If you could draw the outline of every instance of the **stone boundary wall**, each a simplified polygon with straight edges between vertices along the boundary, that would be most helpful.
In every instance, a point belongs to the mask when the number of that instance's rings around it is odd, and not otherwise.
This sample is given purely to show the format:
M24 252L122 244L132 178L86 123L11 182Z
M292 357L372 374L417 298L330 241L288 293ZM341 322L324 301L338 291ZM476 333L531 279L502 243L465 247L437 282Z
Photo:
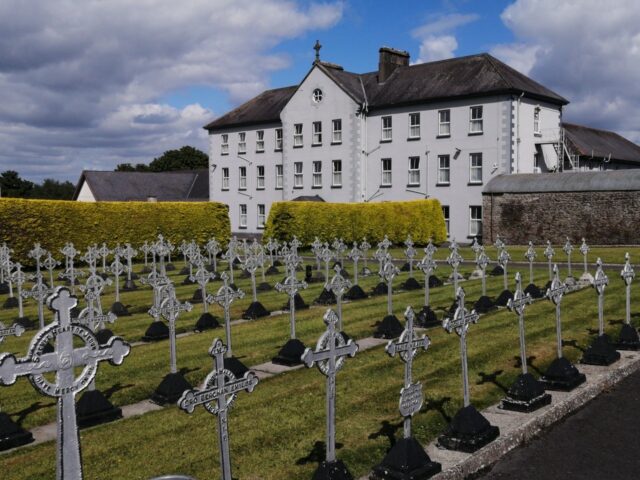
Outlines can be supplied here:
M555 244L563 244L567 235L575 244L582 237L586 237L590 245L640 244L640 191L582 191L578 192L508 193L483 193L483 244L492 244L499 233L510 244L525 244L530 240L539 245L549 240Z

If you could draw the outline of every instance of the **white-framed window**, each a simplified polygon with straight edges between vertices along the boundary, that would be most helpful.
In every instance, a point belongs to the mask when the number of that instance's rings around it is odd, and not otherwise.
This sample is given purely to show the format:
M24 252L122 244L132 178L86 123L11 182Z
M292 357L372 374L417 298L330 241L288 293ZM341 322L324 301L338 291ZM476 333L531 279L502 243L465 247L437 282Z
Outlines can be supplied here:
M540 135L541 134L540 123L540 110L541 110L539 106L536 106L534 109L533 125L534 129L534 134Z
M540 160L540 154L538 153L534 153L533 162L533 173L541 173Z
M315 145L321 145L322 143L322 123L319 121L315 122L313 122L313 131L312 144Z
M409 113L409 138L415 139L416 138L420 138L420 113Z
M333 144L337 144L342 143L342 123L341 119L336 119L332 120L332 142Z
M222 134L221 137L221 155L228 155L229 151L229 146L228 141L229 135L227 134Z
M312 182L312 186L317 188L322 186L322 162L320 161L313 161L312 167L313 169Z
M239 169L239 189L242 190L246 190L247 186L247 168L244 166L240 166Z
M294 162L294 188L302 188L303 186L303 163L301 162Z
M439 127L438 128L438 136L450 136L451 132L450 109L440 110L438 112Z
M381 186L392 186L392 158L382 158L381 161Z
M483 106L471 106L470 109L470 124L469 133L483 133Z
M258 204L257 207L257 228L262 229L265 227L266 217L266 209L264 204Z
M483 170L482 153L471 153L469 156L469 166L470 170L469 181L471 183L482 183L483 179Z
M294 124L294 147L301 147L303 144L303 125L301 124Z
M282 150L283 146L283 132L282 128L276 128L275 131L275 150L278 151Z
M450 184L450 155L438 155L438 184L445 185Z
M282 189L283 187L283 164L278 164L280 165L276 165L275 186L276 189Z
M222 190L229 190L229 181L230 183L229 174L229 168L227 167L223 167L222 170L222 184L221 186Z
M261 190L265 188L265 167L261 165L262 166L257 166L257 178L256 189Z
M381 119L382 130L381 137L381 141L392 141L392 116L383 116Z
M238 154L242 154L246 153L246 132L240 132L238 135Z
M450 209L448 205L443 205L441 206L445 224L447 236L451 235L450 234Z
M312 94L312 98L315 103L319 103L322 101L323 97L323 93L321 89L317 88L313 90Z
M409 157L408 181L408 185L413 186L420 185L420 157L415 156L413 157Z
M263 130L260 130L256 131L256 152L264 152L264 132Z
M470 214L469 227L469 236L482 236L482 206L470 206L469 209Z
M242 228L247 228L247 205L245 204L240 204L239 207L239 227Z
M342 160L332 160L332 187L342 187Z

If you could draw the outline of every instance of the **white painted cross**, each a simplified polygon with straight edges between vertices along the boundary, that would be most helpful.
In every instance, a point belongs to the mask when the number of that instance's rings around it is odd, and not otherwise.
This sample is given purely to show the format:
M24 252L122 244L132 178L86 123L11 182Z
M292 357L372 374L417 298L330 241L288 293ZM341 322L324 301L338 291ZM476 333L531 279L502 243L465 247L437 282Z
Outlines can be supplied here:
M437 264L436 260L432 258L431 254L425 254L424 258L418 263L417 268L421 270L424 274L425 281L424 302L424 306L429 306L430 298L429 300L430 291L429 280L434 271L437 269Z
M363 255L363 251L358 248L358 244L354 240L353 247L348 254L348 257L353 261L354 275L354 280L353 284L358 286L358 264L359 260Z
M11 280L16 284L17 288L18 310L18 318L24 318L22 287L26 281L27 277L25 273L21 269L22 267L20 263L14 263L14 271L11 275Z
M417 252L414 246L414 242L409 234L404 244L407 247L404 252L409 264L409 277L412 278L413 276L413 262Z
M446 260L453 270L454 294L458 291L458 268L463 260L462 256L459 253L459 249L458 245L453 238L449 247L450 253Z
M504 290L508 290L508 277L507 268L508 264L511 259L510 255L505 248L501 249L497 260L499 265L503 268L503 278Z
M41 275L36 277L36 282L30 290L22 291L21 294L23 298L32 298L37 301L38 307L38 311L39 325L40 329L44 329L44 311L43 306L46 299L52 292L53 290L47 287L42 281Z
M477 257L476 264L482 271L482 296L486 296L486 269L490 261L489 257L487 255L483 246L481 246L479 253Z
M53 258L51 252L47 252L47 257L42 263L43 267L48 270L50 283L49 288L55 288L54 280L54 276L53 272L56 267L61 263Z
M204 313L208 313L208 303L206 300L208 294L207 293L206 289L208 282L216 278L216 274L213 272L209 272L205 266L204 262L199 262L196 272L189 277L192 282L196 282L200 287L201 291L201 296L203 300L203 309Z

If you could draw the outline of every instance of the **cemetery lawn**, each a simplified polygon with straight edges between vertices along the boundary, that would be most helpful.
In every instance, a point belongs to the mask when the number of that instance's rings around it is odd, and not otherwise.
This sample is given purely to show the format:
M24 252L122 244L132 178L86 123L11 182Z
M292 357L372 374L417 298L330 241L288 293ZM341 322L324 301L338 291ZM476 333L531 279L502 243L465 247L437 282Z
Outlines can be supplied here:
M229 415L233 477L245 479L309 478L324 454L325 404L325 377L315 368L292 371L260 382L252 394L240 393ZM219 477L216 418L199 408L190 416L171 405L159 411L84 430L81 435L85 479L147 479L161 474L182 473L201 479ZM404 364L397 358L388 357L381 346L347 359L337 378L337 430L338 454L356 478L365 474L382 459L392 440L402 435L402 422L397 409ZM468 338L471 399L479 409L498 402L520 371L516 315L503 309L482 316L478 324L470 327ZM458 337L439 328L428 330L432 343L427 353L421 351L414 363L414 379L423 382L426 398L422 411L414 417L414 434L424 445L436 437L461 405L462 395ZM147 399L168 370L168 341L135 346L121 367L99 366L97 387L108 394L115 405L125 405ZM233 351L247 366L269 361L288 337L288 313L233 325ZM566 295L562 303L564 353L576 362L597 327L597 298L592 288ZM531 372L539 376L555 356L555 320L553 304L541 299L526 310L527 353L532 359ZM13 386L0 389L0 406L27 429L55 420L54 399L39 396L24 377ZM0 455L3 479L49 479L55 477L55 442L51 442ZM187 370L187 379L197 386L211 369L213 360L206 353L214 337L224 338L223 328L178 338L178 366ZM354 338L371 337L375 323L386 314L386 295L343 304L345 331ZM133 316L121 318L110 328L132 343L140 339L152 319L145 313L151 301L151 291L146 287L134 292L122 293L122 303L132 305ZM617 269L607 270L611 282L605 293L606 332L615 337L624 314L624 288ZM297 312L298 337L312 347L325 328L322 319L326 306ZM406 305L422 306L423 290L393 293L394 312L400 319ZM432 305L439 315L451 304L453 287L447 285L430 290ZM6 338L1 350L24 355L33 332L27 332L22 338ZM250 281L237 279L236 283L247 295L232 306L232 319L237 319L251 301ZM268 310L277 310L287 301L285 295L272 291L257 294ZM196 303L192 312L179 317L178 327L190 331L203 308ZM480 279L461 283L467 293L468 307L480 294ZM496 297L502 289L502 276L488 278L488 295ZM322 284L314 284L301 293L308 304L319 294ZM184 301L190 298L196 286L178 286L177 297ZM377 275L359 281L367 292L378 282ZM8 326L16 310L1 310L0 320ZM546 283L546 267L536 269L537 284ZM575 274L581 273L580 256L573 252ZM436 273L441 277L449 274L450 269L441 263ZM37 318L32 300L25 311L33 319ZM114 300L112 287L103 302L106 307ZM610 261L622 264L623 248ZM215 280L207 289L213 293L221 284ZM404 272L393 284L397 287L408 276ZM272 285L284 275L276 275L266 278ZM528 283L528 269L522 268L524 283ZM221 315L219 307L210 307L212 314ZM176 284L184 277L173 273ZM509 269L510 287L515 269ZM472 269L467 265L461 271L467 273ZM416 271L416 278L422 281L423 275Z

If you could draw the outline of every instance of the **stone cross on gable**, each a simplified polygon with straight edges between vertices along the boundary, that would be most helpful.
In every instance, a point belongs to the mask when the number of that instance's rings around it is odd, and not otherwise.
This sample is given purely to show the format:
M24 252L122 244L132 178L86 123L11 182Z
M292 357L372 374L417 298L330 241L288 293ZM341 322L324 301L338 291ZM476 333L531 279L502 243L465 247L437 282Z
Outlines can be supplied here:
M625 284L626 292L626 308L625 323L629 326L631 319L631 311L630 300L631 286L632 282L635 277L635 273L633 268L630 262L630 256L627 251L625 254L625 264L620 274Z
M177 373L176 337L175 323L180 313L187 311L191 311L192 305L188 302L180 303L175 294L175 289L169 289L167 297L162 301L159 307L153 307L149 310L149 314L154 317L162 316L169 324L170 356L170 373L174 374Z
M533 300L529 293L525 294L522 288L522 284L520 272L517 272L515 277L516 287L513 297L508 300L507 304L507 308L518 315L519 323L519 329L520 349L522 369L523 374L527 374L527 363L525 339L524 320L524 311L527 304L531 304Z
M353 241L353 246L349 253L348 252L348 257L353 261L354 271L354 280L353 284L358 286L358 265L359 259L363 257L364 252L359 248L357 242Z
M290 339L296 339L295 316L295 297L299 290L304 289L308 286L306 282L297 280L295 273L295 267L290 273L283 283L277 282L274 288L279 292L286 293L289 297L290 330Z
M408 306L405 311L404 315L406 320L406 325L404 330L398 339L389 341L385 350L389 356L394 357L397 353L402 361L405 363L404 380L404 386L401 391L400 408L400 412L404 419L404 438L407 439L411 437L411 417L420 410L423 403L422 383L412 383L412 370L413 360L418 353L420 349L427 350L430 344L430 339L425 334L420 338L414 328L415 313L412 307Z
M335 273L331 280L324 288L333 292L336 298L338 319L338 327L341 332L343 330L342 305L342 296L352 287L352 283L341 275L341 266L337 263L334 268Z
M596 271L592 285L595 289L598 295L598 306L599 328L599 334L601 337L604 333L603 304L604 300L604 295L605 287L609 284L609 280L603 269L603 265L602 261L599 257L596 262L597 267Z
M198 267L195 273L190 275L189 278L192 282L196 282L200 286L204 313L208 313L208 303L206 300L207 296L206 287L208 282L216 278L216 274L213 272L209 272L205 266L204 262L198 263Z
M458 250L459 248L455 240L453 238L449 247L450 253L446 260L448 264L452 267L453 271L453 276L454 292L457 292L458 288L458 268L461 263L463 259Z
M553 271L553 278L550 287L546 292L546 297L553 302L556 307L556 330L557 350L558 358L562 358L562 342L561 319L560 305L563 297L567 290L567 286L560 280L558 267L554 264Z
M552 267L552 260L555 255L555 251L552 247L551 243L548 239L547 241L547 245L544 251L544 255L547 259L548 261L549 277L549 281L552 281L553 276Z
M534 245L531 240L528 243L528 247L524 255L524 257L528 260L529 264L530 284L534 284L533 267L533 263L537 255L535 249Z
M588 272L588 266L587 260L588 252L590 251L590 247L588 246L584 237L582 239L582 243L579 249L583 256L583 260L584 272L586 275Z
M476 260L476 264L482 272L482 296L486 296L486 269L490 262L488 255L487 255L483 246L481 246L479 253Z
M501 266L503 270L504 290L508 290L508 285L507 268L508 264L511 259L510 255L504 247L500 252L497 260L499 265Z
M413 278L413 262L415 257L417 253L410 235L409 235L405 243L406 248L404 252L408 260L409 266L409 276Z
M39 326L42 330L44 327L44 310L43 308L44 302L53 290L47 287L42 281L41 276L36 277L36 282L30 290L22 291L21 294L23 298L32 298L37 301L38 309Z
M446 318L443 322L443 327L448 334L455 330L460 339L460 345L462 365L463 387L463 398L465 407L470 404L468 374L466 336L470 323L478 323L479 316L474 309L470 312L466 309L464 304L465 300L465 293L463 288L459 287L457 294L457 307L452 318Z
M185 391L178 402L179 408L189 413L193 412L196 406L201 405L210 413L218 417L218 427L220 451L220 462L223 480L232 480L228 427L228 412L240 391L252 392L259 382L258 378L253 372L249 371L238 380L232 372L224 368L224 358L227 349L220 339L215 339L208 353L214 360L214 370L206 377L202 390L193 389Z
M106 345L100 345L92 332L81 324L72 322L70 312L77 304L77 300L66 287L58 287L53 295L48 298L47 305L56 312L54 322L38 332L31 342L28 357L17 358L12 354L0 355L0 385L12 385L19 376L27 376L34 388L44 395L57 398L58 405L57 480L82 480L82 465L75 407L75 395L87 387L96 376L99 361L108 361L113 365L120 365L130 352L130 345L118 337L112 337ZM49 342L55 343L55 350L51 353L43 353ZM55 373L55 381L45 374ZM82 368L80 374L76 378L76 370ZM85 345L77 346L78 339Z
M223 308L224 312L225 323L226 343L228 351L227 353L228 357L232 357L230 318L230 306L235 299L240 299L244 297L244 292L241 290L235 290L229 286L229 280L230 278L226 272L223 272L220 277L224 284L220 287L215 295L208 295L206 301L209 303L216 303Z
M392 285L394 278L401 272L393 262L391 255L387 253L384 260L384 264L378 274L381 278L387 285L387 315L393 315L392 300Z
M563 250L566 254L567 256L568 268L568 277L571 277L572 275L571 254L574 249L573 245L572 245L570 240L569 237L566 237L566 242L564 246L563 245Z
M42 266L49 272L50 288L54 288L54 276L53 272L56 267L61 263L53 258L51 252L47 252L47 258L42 262Z
M316 363L320 372L327 377L326 396L327 409L326 428L326 462L332 462L336 461L335 450L335 409L336 387L336 374L343 366L347 356L354 357L358 350L358 345L351 339L345 342L343 335L335 328L338 321L336 313L329 308L323 318L327 329L318 340L315 350L307 347L301 358L307 368L312 368Z
M424 273L425 279L424 306L429 306L429 297L430 291L429 280L434 271L437 269L437 263L435 259L434 260L431 255L427 254L426 253L422 260L418 263L417 268L421 270Z

